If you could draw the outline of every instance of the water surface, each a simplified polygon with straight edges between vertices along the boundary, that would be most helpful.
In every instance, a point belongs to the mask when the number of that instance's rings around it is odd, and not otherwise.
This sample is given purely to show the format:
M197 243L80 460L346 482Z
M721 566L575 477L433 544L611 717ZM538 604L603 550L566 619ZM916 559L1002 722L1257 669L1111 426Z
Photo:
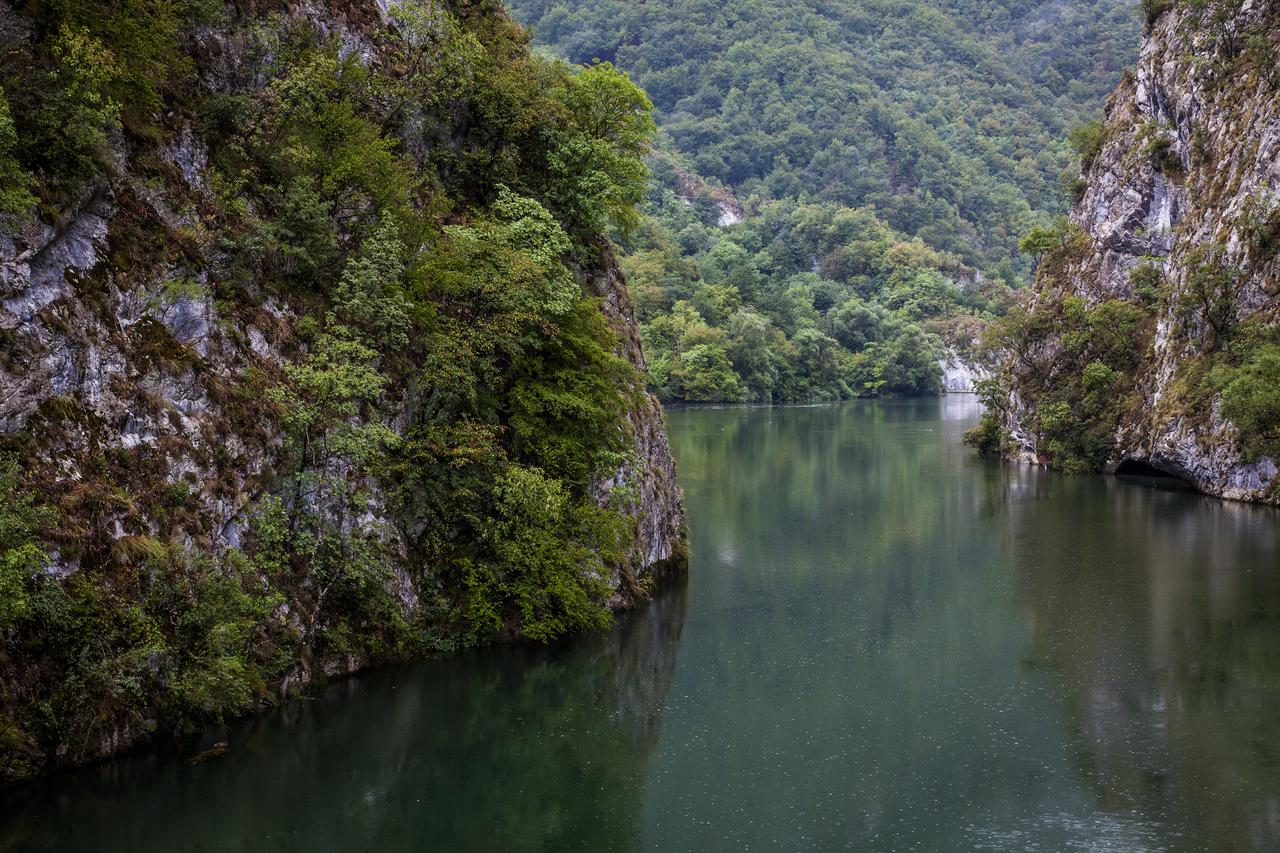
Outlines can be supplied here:
M977 460L959 442L978 410L967 396L941 399L773 409L686 409L668 414L693 530L691 577L605 636L578 639L552 649L510 648L471 653L350 681L233 731L227 755L190 767L168 752L136 755L17 792L0 811L0 850L509 851L971 850L1237 851L1280 850L1280 513L1166 489L1151 480L1064 476Z

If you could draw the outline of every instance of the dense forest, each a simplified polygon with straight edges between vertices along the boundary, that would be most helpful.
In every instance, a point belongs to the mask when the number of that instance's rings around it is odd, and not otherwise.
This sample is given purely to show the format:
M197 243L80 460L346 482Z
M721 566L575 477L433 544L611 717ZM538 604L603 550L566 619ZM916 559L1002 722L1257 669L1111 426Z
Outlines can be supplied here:
M929 3L913 0L760 3L677 0L645 4L515 0L510 5L548 50L577 62L613 61L648 91L659 129L646 226L624 239L656 386L667 398L689 400L794 400L935 392L940 378L936 363L946 344L965 350L974 324L1005 309L1010 290L1026 284L1033 258L1017 253L1019 237L1065 210L1074 192L1081 136L1072 129L1088 125L1134 52L1142 12L1130 2Z

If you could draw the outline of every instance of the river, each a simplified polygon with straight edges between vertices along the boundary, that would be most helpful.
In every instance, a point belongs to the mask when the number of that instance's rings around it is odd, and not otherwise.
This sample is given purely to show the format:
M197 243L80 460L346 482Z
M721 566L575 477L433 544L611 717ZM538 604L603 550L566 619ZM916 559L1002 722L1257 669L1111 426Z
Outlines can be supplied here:
M136 754L13 792L0 811L0 850L122 851L826 851L1240 851L1280 849L1280 512L1204 498L1155 481L1066 476L976 459L959 441L979 412L971 397L784 408L685 409L668 413L692 528L691 575L608 633L544 648L494 648L353 679L234 729L227 754L190 767L165 749Z

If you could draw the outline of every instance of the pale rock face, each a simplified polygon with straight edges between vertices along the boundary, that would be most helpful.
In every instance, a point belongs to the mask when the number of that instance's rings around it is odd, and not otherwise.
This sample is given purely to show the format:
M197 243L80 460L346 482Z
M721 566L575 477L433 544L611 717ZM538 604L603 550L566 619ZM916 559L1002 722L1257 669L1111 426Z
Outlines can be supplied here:
M652 394L645 393L627 417L635 450L630 459L610 477L599 480L595 486L596 499L603 505L617 488L628 488L633 497L626 503L626 511L634 520L635 538L632 549L631 571L636 579L683 571L687 557L687 530L682 493L676 477L675 463L667 441L665 422L660 404ZM623 354L643 375L647 368L629 291L620 269L612 255L606 254L602 263L594 269L580 271L579 276L586 290L601 299L601 308L611 325L620 335ZM613 602L615 607L627 606L634 602L634 595L619 578L615 578L616 593Z
M967 358L953 347L948 347L943 358L939 360L939 366L942 372L943 391L949 393L973 393L976 389L976 382L990 377L991 373L987 367Z
M1217 404L1194 418L1178 409L1176 387L1180 367L1205 353L1208 335L1199 320L1176 307L1190 277L1186 255L1197 246L1224 245L1228 264L1240 272L1233 321L1238 322L1268 304L1280 284L1280 259L1245 241L1242 216L1249 204L1280 206L1280 94L1255 70L1226 79L1215 76L1227 61L1214 33L1239 33L1259 26L1270 32L1280 25L1280 12L1274 3L1246 4L1221 28L1196 25L1188 4L1177 3L1161 17L1144 39L1135 73L1108 99L1108 140L1088 171L1086 191L1069 216L1089 236L1089 250L1069 264L1066 281L1040 281L1032 305L1075 293L1091 305L1112 298L1133 298L1130 274L1141 263L1153 263L1163 272L1169 297L1157 308L1152 362L1138 379L1141 401L1138 411L1123 421L1115 436L1111 467L1132 458L1182 477L1206 493L1236 499L1274 502L1275 460L1246 461L1235 426L1223 417ZM1016 374L1007 426L1019 446L1017 457L1038 460L1034 438L1027 428L1032 413L1027 401L1019 395ZM1164 139L1165 153L1158 157L1151 153L1157 140Z
M106 238L112 207L107 198L95 197L70 219L62 231L55 234L51 228L43 232L39 241L21 248L10 242L0 260L0 268L4 271L0 281L4 290L2 303L7 317L0 318L0 324L7 328L13 328L19 323L30 322L37 312L71 292L68 276L83 274L95 266Z
M735 203L721 202L717 204L720 211L718 222L719 227L724 228L738 224L743 221L743 213L740 207Z
M187 183L196 189L204 189L204 178L208 165L209 152L202 139L194 134L190 125L185 125L176 139L165 146L164 150L170 161L177 165Z

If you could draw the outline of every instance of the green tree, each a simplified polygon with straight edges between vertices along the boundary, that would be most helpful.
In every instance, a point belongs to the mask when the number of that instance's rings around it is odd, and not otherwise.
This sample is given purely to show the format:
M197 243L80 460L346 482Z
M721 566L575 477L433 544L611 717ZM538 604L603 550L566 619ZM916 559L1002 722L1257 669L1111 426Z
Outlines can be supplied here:
M9 455L0 455L0 632L6 631L28 614L30 607L30 586L33 580L48 564L48 556L39 542L40 530L53 522L53 510L36 505L33 495L23 489L17 459Z
M1108 134L1105 124L1100 120L1093 120L1074 127L1068 135L1068 142L1079 158L1082 170L1087 170L1100 152L1106 141Z
M1245 451L1251 457L1280 456L1280 344L1270 340L1251 341L1239 347L1243 352L1238 365L1221 364L1214 368L1210 379L1221 389L1222 413L1236 425Z
M623 558L623 531L618 514L573 499L559 482L530 467L512 466L499 479L495 492L497 501L493 518L485 523L482 534L494 557L490 560L472 559L465 562L464 576L469 596L468 612L471 622L482 635L496 633L517 617L524 637L546 641L571 631L603 629L612 619L605 602L610 590L608 582L610 568Z
M288 383L272 390L268 396L282 408L284 425L295 445L300 477L309 471L329 473L334 462L346 461L358 469L374 460L383 448L396 442L396 434L379 420L366 418L367 410L375 404L386 388L388 380L376 367L378 352L360 341L354 331L336 324L320 335L304 358L284 368ZM322 490L328 477L324 476L320 484ZM345 475L338 473L338 479L345 482Z
M777 379L777 368L771 349L773 334L768 319L753 311L745 309L735 312L728 325L729 354L734 370L741 378L747 389L749 399L758 402L767 402L771 400Z
M885 335L886 311L879 306L868 303L856 297L851 297L829 314L829 322L833 336L846 348L852 352L859 352L870 344L883 340Z
M546 178L539 194L574 233L598 233L611 226L627 234L639 224L635 209L645 197L648 172L642 160L655 130L648 96L623 73L606 62L575 70L558 69L558 79L549 94L565 108L568 120L562 125L547 131Z
M15 152L18 142L17 134L11 114L8 100L0 88L0 218L23 216L37 201L30 191L33 180L31 176L16 159Z
M110 171L112 162L111 136L120 130L120 106L107 91L119 73L114 55L85 29L64 25L50 44L53 67L40 86L44 103L28 113L26 125L20 128L20 139L27 158L43 181L76 191Z
M696 343L679 354L678 359L673 367L670 383L673 391L678 398L690 401L742 401L746 399L746 390L734 369L723 342Z
M341 322L363 334L367 340L385 350L396 350L407 346L411 307L404 291L405 264L402 259L405 249L394 221L388 219L366 240L359 255L348 262L334 292L335 314Z

